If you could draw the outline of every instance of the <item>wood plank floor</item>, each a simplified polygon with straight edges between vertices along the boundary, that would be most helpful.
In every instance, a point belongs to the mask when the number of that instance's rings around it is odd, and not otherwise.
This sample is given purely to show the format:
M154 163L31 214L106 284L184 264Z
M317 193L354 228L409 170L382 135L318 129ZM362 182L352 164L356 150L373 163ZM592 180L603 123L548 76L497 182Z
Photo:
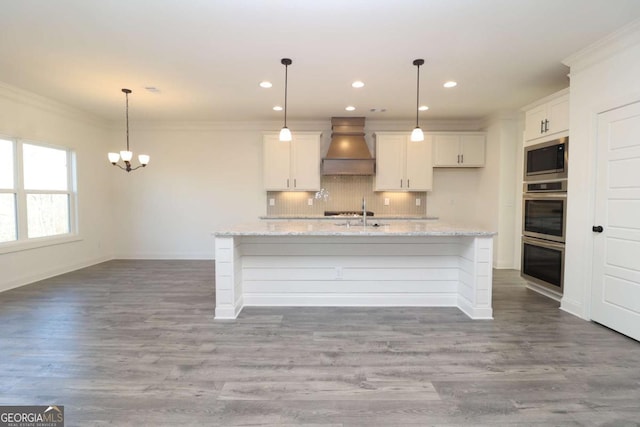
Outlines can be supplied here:
M207 261L115 261L108 262L0 294L0 405L64 404L67 426L176 426L268 426L427 426L482 425L640 426L640 344L598 325L581 320L559 310L557 303L527 290L515 271L494 272L494 321L472 321L455 308L246 308L236 321L214 322L213 262Z

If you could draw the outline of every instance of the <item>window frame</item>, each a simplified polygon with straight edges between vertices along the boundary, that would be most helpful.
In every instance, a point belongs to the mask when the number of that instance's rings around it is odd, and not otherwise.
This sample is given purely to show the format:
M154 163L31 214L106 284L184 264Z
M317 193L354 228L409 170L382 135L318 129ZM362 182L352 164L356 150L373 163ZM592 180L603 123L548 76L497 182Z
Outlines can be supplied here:
M14 185L13 189L0 189L1 194L13 194L15 202L16 232L16 240L5 242L0 242L0 254L25 250L55 245L82 240L79 235L78 228L77 174L76 153L72 148L38 141L7 136L0 134L0 139L6 140L13 143L13 161ZM67 169L67 190L25 190L24 185L24 163L23 152L24 144L62 150L66 153ZM68 196L68 210L69 232L57 235L28 238L27 194L62 194Z

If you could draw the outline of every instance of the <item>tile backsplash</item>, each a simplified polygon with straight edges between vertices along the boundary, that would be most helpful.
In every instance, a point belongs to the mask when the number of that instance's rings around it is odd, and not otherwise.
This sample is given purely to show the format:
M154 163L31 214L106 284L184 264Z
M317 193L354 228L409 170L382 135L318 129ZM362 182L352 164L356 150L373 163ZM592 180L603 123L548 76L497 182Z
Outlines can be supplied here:
M366 198L367 210L374 212L376 216L388 215L393 216L407 215L412 216L422 216L426 214L426 192L374 192L374 176L323 176L320 184L327 196L316 199L316 192L287 192L269 191L266 196L267 216L322 216L325 211L361 211L362 196ZM270 207L269 200L274 199L275 205ZM308 205L308 199L313 199L313 206ZM389 203L386 207L384 203L385 199L389 199ZM420 199L420 206L416 206L416 199Z

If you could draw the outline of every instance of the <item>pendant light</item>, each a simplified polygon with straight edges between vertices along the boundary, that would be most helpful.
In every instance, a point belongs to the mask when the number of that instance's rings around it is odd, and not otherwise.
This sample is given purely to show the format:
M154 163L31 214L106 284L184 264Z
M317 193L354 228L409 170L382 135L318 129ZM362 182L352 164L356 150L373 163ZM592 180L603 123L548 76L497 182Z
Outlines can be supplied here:
M287 100L288 78L288 66L292 64L292 60L288 58L281 58L281 64L285 65L285 91L284 114L284 125L280 132L279 136L279 140L284 142L292 140L291 132L287 126Z
M126 151L120 151L120 153L110 152L108 155L109 161L115 166L119 167L119 168L128 172L144 167L149 163L150 157L149 155L143 154L138 155L139 166L132 168L131 161L134 154L130 151L129 142L129 118L128 95L133 92L129 89L123 88L121 92L125 93L126 101ZM121 157L124 164L124 167L117 163Z
M416 126L413 130L411 134L411 141L418 142L424 140L424 135L422 130L419 126L419 88L420 68L424 63L424 59L415 59L412 64L417 67L417 77L416 110Z

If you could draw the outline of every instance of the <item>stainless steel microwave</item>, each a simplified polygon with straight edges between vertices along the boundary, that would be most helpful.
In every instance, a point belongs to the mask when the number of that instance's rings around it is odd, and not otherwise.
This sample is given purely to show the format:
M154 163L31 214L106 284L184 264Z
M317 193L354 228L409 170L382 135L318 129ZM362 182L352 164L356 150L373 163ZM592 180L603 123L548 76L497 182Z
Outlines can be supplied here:
M558 139L525 147L524 164L524 182L567 179L568 169L568 137Z

